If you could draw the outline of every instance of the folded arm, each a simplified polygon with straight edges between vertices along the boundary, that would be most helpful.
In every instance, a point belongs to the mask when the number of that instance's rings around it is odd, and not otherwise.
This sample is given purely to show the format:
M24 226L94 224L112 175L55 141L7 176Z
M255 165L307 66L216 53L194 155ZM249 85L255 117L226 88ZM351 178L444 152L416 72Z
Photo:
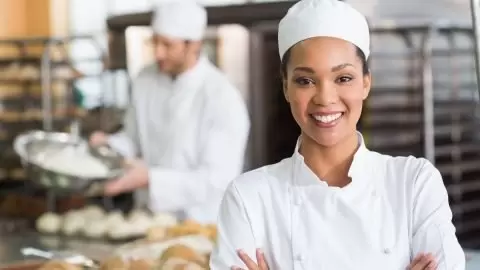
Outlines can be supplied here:
M438 270L465 270L465 256L455 234L456 230L452 222L452 213L449 204L447 191L445 187L440 173L431 163L427 161L421 170L415 182L414 191L413 222L413 235L411 257L421 253L431 253L435 257Z
M255 240L251 223L247 214L241 197L234 183L232 183L228 188L221 204L217 226L218 233L217 238L217 244L214 251L212 252L210 262L210 270L220 270L229 269L233 266L237 266L247 268L238 255L238 249L242 249L251 258L256 258L255 252L256 248Z

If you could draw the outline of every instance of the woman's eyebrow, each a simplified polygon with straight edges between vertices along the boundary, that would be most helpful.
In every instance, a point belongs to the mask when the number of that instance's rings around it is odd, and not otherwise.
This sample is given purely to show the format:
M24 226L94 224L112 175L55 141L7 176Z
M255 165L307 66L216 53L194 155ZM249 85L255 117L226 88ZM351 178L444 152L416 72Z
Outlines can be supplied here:
M336 72L341 70L349 66L352 66L353 68L353 65L349 63L345 63L332 67L332 72Z
M337 65L331 68L331 69L332 72L336 72L341 70L349 66L353 67L353 64L347 63L342 63L344 64ZM315 72L312 68L303 66L299 66L294 68L294 71L299 71L306 72L312 74L316 73Z
M298 66L300 67L296 67L295 66L294 71L301 71L313 74L314 73L315 73L313 69L309 67Z

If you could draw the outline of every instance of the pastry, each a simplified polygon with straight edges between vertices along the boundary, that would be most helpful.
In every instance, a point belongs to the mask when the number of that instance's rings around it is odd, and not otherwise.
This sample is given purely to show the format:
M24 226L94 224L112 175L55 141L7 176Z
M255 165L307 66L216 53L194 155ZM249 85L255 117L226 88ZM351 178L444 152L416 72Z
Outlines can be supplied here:
M186 260L178 258L173 258L168 260L160 267L159 267L155 269L162 270L205 270L208 269L204 266L198 263L192 262L190 262Z
M155 227L151 227L147 232L146 237L147 241L152 242L159 241L163 240L167 238L167 228L162 226L153 226Z
M205 226L205 236L207 236L212 242L216 242L217 238L217 226L212 224Z
M120 223L125 222L125 219L122 212L118 210L116 211L115 211L108 213L105 219L105 222L109 225L107 226L112 227L116 224Z
M163 267L167 264L169 260L176 259L185 260L183 261L194 263L200 265L204 265L206 262L206 258L187 246L178 244L180 245L174 245L165 250L157 262L158 267ZM165 268L160 268L163 269Z
M101 219L105 216L105 212L101 207L94 205L93 205L85 207L82 211L83 216L84 215L86 219L91 220L97 219Z
M107 232L108 237L114 240L119 240L129 238L133 236L134 232L132 228L130 223L126 221L124 221L116 224L109 228L108 233Z
M201 233L203 226L195 222L189 221L191 222L185 222L176 226L171 227L167 228L166 233L168 237L175 237L188 235L199 234Z
M141 210L134 210L129 216L128 221L133 231L131 232L135 235L145 235L150 227L152 227L152 219L150 215L149 215L145 212Z
M167 213L155 213L153 217L153 224L156 226L170 227L174 226L178 224L178 220L177 219L174 215Z
M132 270L149 270L152 268L153 264L153 263L147 260L139 259L135 260L130 260L129 263L129 269Z
M80 233L85 225L86 225L86 221L84 215L79 211L70 211L65 215L63 224L62 229L62 233L68 236L72 236Z
M81 270L83 269L79 266L78 266L64 262L58 261L50 261L41 266L39 270Z
M96 239L104 237L109 229L108 224L105 219L102 219L98 220L92 220L88 222L87 223L83 229L83 234L87 237Z
M37 219L36 223L36 227L39 232L46 233L50 233L54 234L59 232L62 226L62 220L61 216L51 212L46 212L48 213L45 213Z
M118 257L111 257L113 258L109 258L101 263L100 268L100 270L129 270L130 268L129 263L124 261L122 258Z

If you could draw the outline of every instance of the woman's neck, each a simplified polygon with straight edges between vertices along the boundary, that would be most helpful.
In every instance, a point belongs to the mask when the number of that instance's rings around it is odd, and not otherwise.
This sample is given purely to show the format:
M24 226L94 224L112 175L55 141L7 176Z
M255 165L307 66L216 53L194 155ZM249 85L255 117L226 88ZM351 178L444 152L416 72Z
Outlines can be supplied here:
M353 157L359 145L357 133L355 132L343 139L335 145L327 147L320 145L308 136L302 134L302 143L299 150L300 154L304 157L305 163L322 181L326 181L329 186L334 186L343 187L349 184L351 180L348 176L348 171L353 160Z

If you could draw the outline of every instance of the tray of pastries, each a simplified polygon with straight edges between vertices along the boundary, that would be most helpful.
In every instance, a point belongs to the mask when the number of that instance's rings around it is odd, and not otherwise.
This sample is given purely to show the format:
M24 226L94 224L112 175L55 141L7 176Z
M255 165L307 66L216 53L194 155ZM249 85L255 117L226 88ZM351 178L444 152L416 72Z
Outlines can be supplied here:
M109 256L102 259L98 262L101 270L141 270L145 269L154 270L208 270L210 255L214 247L217 233L214 225L197 223L191 220L187 220L173 225L161 225L153 226L148 230L143 238L120 246ZM64 269L68 270L85 269L78 266L58 261L50 261L43 264L40 269L45 270Z
M126 214L119 210L107 212L101 207L94 205L90 205L79 209L71 210L63 214L48 212L40 216L36 221L36 228L38 232L48 235L57 235L74 238L87 238L90 240L121 242L129 241L145 237L150 229L155 229L173 226L177 224L177 220L175 216L167 213L153 214L146 210L140 209L135 209Z

